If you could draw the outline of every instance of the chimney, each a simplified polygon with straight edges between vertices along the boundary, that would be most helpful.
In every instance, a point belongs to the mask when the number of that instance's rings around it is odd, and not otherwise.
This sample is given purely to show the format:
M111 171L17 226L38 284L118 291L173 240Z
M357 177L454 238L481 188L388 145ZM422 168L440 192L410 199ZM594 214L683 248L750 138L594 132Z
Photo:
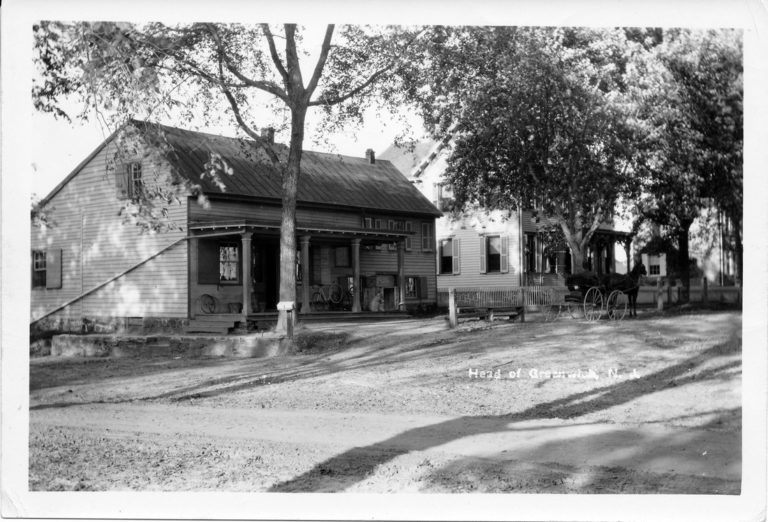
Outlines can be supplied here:
M266 127L261 129L261 134L262 138L266 140L269 144L274 144L275 130L273 127Z
M375 164L375 154L374 150L370 148L366 150L365 155L366 158L370 164Z

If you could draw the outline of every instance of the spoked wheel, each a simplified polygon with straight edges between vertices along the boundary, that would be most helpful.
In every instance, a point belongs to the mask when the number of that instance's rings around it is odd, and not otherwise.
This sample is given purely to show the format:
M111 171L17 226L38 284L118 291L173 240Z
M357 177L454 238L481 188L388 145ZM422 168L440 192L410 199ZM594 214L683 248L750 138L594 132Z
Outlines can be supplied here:
M588 290L584 298L584 304L583 302L585 319L589 321L595 321L599 319L602 314L603 308L603 297L599 288L593 287Z
M621 320L626 316L628 308L628 299L626 294L620 290L613 290L608 297L606 305L608 316L611 320Z
M329 300L334 304L338 304L341 302L343 293L341 287L337 284L333 283L330 288L330 292Z
M203 313L210 314L214 313L216 310L216 298L208 294L203 294L200 298L200 306Z

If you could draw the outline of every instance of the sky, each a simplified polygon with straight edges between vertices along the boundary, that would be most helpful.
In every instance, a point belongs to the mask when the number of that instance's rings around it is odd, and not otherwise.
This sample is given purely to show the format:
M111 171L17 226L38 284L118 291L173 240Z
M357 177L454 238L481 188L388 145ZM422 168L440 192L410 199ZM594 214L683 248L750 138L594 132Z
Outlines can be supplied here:
M31 191L34 196L42 199L60 182L111 133L94 122L86 123L77 122L71 123L55 119L52 115L40 113L32 113L31 120L36 135L40 137L46 145L45 149L38 149L34 151L30 164L32 174ZM327 139L329 145L313 143L313 138L318 136L312 132L312 118L310 113L308 120L308 131L304 149L325 152L334 152L344 155L363 157L366 149L371 148L379 155L394 141L395 137L402 129L402 125L387 115L378 115L373 111L367 111L365 125L359 129L351 129L344 133L336 134ZM415 138L421 136L423 132L419 119L415 117L409 117L409 127L413 130ZM234 135L235 128L201 128L202 131L225 135ZM287 139L281 140L282 135L278 135L275 140L287 143ZM172 122L160 122L172 125Z

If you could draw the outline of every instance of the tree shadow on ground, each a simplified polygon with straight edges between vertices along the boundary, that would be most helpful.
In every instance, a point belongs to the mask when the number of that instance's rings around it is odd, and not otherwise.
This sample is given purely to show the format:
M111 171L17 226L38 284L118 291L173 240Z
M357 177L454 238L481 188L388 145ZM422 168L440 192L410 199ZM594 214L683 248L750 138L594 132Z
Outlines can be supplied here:
M405 454L437 447L463 438L485 434L507 432L514 429L510 423L546 419L571 419L611 408L672 386L683 386L687 384L717 378L723 373L741 365L740 361L733 361L692 372L691 368L734 350L732 341L726 341L680 362L639 379L621 380L614 384L573 394L563 398L539 404L519 412L497 416L465 416L431 425L412 429L372 445L352 449L316 465L304 474L272 486L269 491L276 492L299 491L314 491L335 492L342 491L372 475L377 467Z

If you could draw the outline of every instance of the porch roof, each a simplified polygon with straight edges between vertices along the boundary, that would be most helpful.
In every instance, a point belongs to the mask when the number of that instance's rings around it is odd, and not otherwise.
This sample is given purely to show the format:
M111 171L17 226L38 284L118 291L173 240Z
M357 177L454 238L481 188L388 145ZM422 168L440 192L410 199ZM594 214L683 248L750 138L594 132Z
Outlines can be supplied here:
M416 232L375 230L360 228L333 228L296 225L296 235L305 235L319 237L332 237L341 238L346 237L350 239L356 238L383 241L394 241L414 235ZM272 235L280 235L280 222L245 220L201 222L190 224L190 231L198 233L202 235L206 232L225 232L229 231L233 234L248 232L263 232Z

